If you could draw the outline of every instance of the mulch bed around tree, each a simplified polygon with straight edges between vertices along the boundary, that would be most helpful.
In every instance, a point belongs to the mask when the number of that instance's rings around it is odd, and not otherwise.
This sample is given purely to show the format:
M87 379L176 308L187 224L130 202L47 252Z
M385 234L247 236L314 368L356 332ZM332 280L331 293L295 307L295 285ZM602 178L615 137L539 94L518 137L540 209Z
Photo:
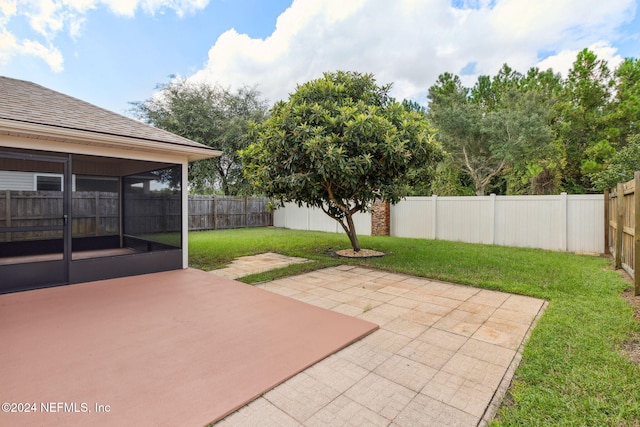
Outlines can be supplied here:
M346 249L344 250L335 251L338 256L352 258L363 258L382 257L386 253L368 249L362 249L357 252L352 249Z

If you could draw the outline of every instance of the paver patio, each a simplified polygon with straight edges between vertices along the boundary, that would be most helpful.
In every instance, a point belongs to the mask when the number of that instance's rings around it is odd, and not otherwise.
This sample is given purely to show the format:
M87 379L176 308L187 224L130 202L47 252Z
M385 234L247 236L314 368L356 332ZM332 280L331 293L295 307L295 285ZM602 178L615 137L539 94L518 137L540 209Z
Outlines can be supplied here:
M225 268L209 271L213 274L231 279L236 279L251 274L259 273L287 266L291 264L308 262L309 260L303 258L287 256L276 253L268 252L263 254L241 257L233 261Z
M352 266L339 266L257 285L264 289L318 306L376 323L381 329L312 366L218 423L219 427L260 425L303 426L337 425L424 426L454 425L465 426L485 425L491 420L505 393L520 359L520 350L530 331L546 306L546 302L540 299L475 288Z

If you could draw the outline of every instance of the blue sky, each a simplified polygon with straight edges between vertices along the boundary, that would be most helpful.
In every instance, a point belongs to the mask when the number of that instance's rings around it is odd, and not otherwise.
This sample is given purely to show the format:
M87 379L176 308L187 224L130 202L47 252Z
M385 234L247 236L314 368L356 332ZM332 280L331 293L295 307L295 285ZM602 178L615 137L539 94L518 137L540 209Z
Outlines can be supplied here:
M102 4L84 15L85 20L80 35L74 38L66 31L58 32L52 42L63 55L62 70L56 71L39 56L16 54L4 63L0 60L0 75L32 81L122 114L129 108L128 102L144 100L150 97L157 84L169 82L169 75L188 76L204 66L207 58L207 52L221 33L232 28L255 37L265 37L274 31L277 17L291 4L291 0L213 0L202 10L185 14L180 18L173 9L161 9L152 14L138 9L133 17L118 15ZM47 39L32 29L26 16L18 16L6 23L5 28L17 36L25 39L40 40L45 45Z
M533 65L565 73L578 51L587 46L614 65L625 57L640 57L640 20L637 0L204 0L6 0L0 0L0 75L32 81L119 113L127 113L129 102L145 100L153 95L156 85L169 82L169 74L235 88L243 85L256 86L270 102L285 98L298 84L319 76L322 72L340 69L374 73L381 83L394 82L394 96L423 101L427 88L445 71L459 73L470 86L479 74L494 74L504 62L523 72Z

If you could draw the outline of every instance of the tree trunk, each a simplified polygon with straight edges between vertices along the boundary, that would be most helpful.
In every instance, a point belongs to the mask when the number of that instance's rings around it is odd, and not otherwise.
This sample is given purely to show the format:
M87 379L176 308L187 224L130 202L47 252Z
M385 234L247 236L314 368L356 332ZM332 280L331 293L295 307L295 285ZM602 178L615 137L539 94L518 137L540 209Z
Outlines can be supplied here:
M485 194L486 184L484 184L478 180L476 180L474 179L476 194L478 196L484 196Z
M228 191L229 191L227 183L225 178L223 177L221 177L221 188L224 195L229 195Z
M337 221L343 229L349 238L354 252L358 252L361 250L352 216L353 214L358 212L362 210L361 206L356 212L347 212L346 209L342 209L345 213L346 225L344 219L333 215L329 212L328 208L324 208L324 203L321 208L325 214ZM338 205L334 198L333 202Z
M354 252L358 252L361 250L353 221L352 215L347 213L346 217L347 223L347 234L350 240Z
M346 232L354 252L360 252L360 243L356 234L356 228L353 224L353 218L350 213L346 215L347 223L346 227L341 221L339 221L342 226Z

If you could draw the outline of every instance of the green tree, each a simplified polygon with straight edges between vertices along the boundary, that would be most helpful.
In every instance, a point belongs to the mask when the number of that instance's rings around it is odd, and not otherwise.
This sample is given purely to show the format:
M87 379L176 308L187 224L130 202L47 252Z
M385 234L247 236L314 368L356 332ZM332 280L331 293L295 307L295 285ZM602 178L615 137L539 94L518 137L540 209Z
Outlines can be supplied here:
M218 187L224 194L231 195L252 193L252 189L242 173L242 168L237 151L249 145L248 132L248 122L259 122L264 119L267 109L266 104L256 90L244 87L234 92L219 86L202 83L193 83L183 79L173 79L170 83L159 86L159 91L154 97L142 102L133 102L133 113L144 122L192 140L221 150L223 154L217 158L198 161L189 165L189 181L193 191L199 193L211 193Z
M589 149L597 144L610 144L605 133L607 109L612 95L611 89L613 85L611 73L605 60L598 59L596 54L584 48L578 55L568 75L559 107L560 117L557 123L556 130L565 147L566 153L566 164L563 178L565 189L574 193L587 192L592 186L587 174L593 171L595 159L589 159Z
M290 202L320 208L339 223L349 237L353 250L357 252L360 248L353 220L353 214L369 210L373 201L379 199L394 203L407 194L406 178L410 172L429 163L435 151L431 133L424 115L393 100L389 95L390 85L378 86L372 74L338 71L331 73L324 73L323 77L298 86L286 102L279 102L272 109L269 118L254 128L252 144L241 152L246 174L256 186L279 203Z
M463 86L459 77L450 73L445 73L439 76L435 84L429 88L429 118L436 128L436 138L440 141L450 160L461 169L465 171L473 181L476 194L484 194L484 190L492 178L502 169L501 160L492 158L488 150L489 146L487 137L482 133L480 122L483 112L483 104L470 101L470 89ZM441 173L447 178L447 169L441 166Z
M629 145L630 141L640 132L640 61L633 59L625 59L613 73L613 95L609 102L597 112L597 117L599 126L589 145L584 151L584 158L581 163L581 171L585 177L590 179L591 187L588 189L602 190L604 185L611 184L617 177L630 175L626 168L631 166L631 162L637 151L637 147Z
M606 169L592 174L590 176L596 189L600 191L614 187L620 182L625 182L631 180L634 176L634 172L640 169L640 133L629 137L627 146L615 153L610 159Z
M535 151L517 159L505 169L504 178L507 184L507 194L557 194L560 190L562 183L562 172L565 165L566 151L553 129L557 122L559 115L556 108L563 89L561 76L550 69L542 71L534 67L529 69L527 73L518 79L517 89L532 98L540 105L536 108L546 110L547 128L550 136L549 143L538 146Z
M425 193L415 195L461 196L474 196L473 184L469 179L468 175L453 161L449 155L446 155L442 161L438 163L434 170L429 191Z
M440 146L436 146L432 154L430 163L419 168L413 169L406 174L406 183L408 187L407 196L418 196L431 195L432 185L438 171L438 167L444 159L444 153ZM426 109L424 106L415 101L404 99L401 104L406 110L418 113L423 116L423 119L428 121ZM433 129L429 132L433 133Z
M484 195L488 185L509 167L518 162L522 162L537 155L542 147L546 147L553 138L548 123L548 109L543 96L535 91L522 91L519 86L522 76L505 65L499 74L492 79L487 76L481 76L474 87L470 89L464 87L458 77L448 73L443 74L429 90L429 116L437 131L437 137L453 161L472 178L477 195Z
M608 116L605 118L607 126L607 139L611 141L611 145L617 148L622 148L626 146L630 137L636 134L640 133L640 59L626 58L615 70L614 75L615 87L613 91L615 95L611 103Z

